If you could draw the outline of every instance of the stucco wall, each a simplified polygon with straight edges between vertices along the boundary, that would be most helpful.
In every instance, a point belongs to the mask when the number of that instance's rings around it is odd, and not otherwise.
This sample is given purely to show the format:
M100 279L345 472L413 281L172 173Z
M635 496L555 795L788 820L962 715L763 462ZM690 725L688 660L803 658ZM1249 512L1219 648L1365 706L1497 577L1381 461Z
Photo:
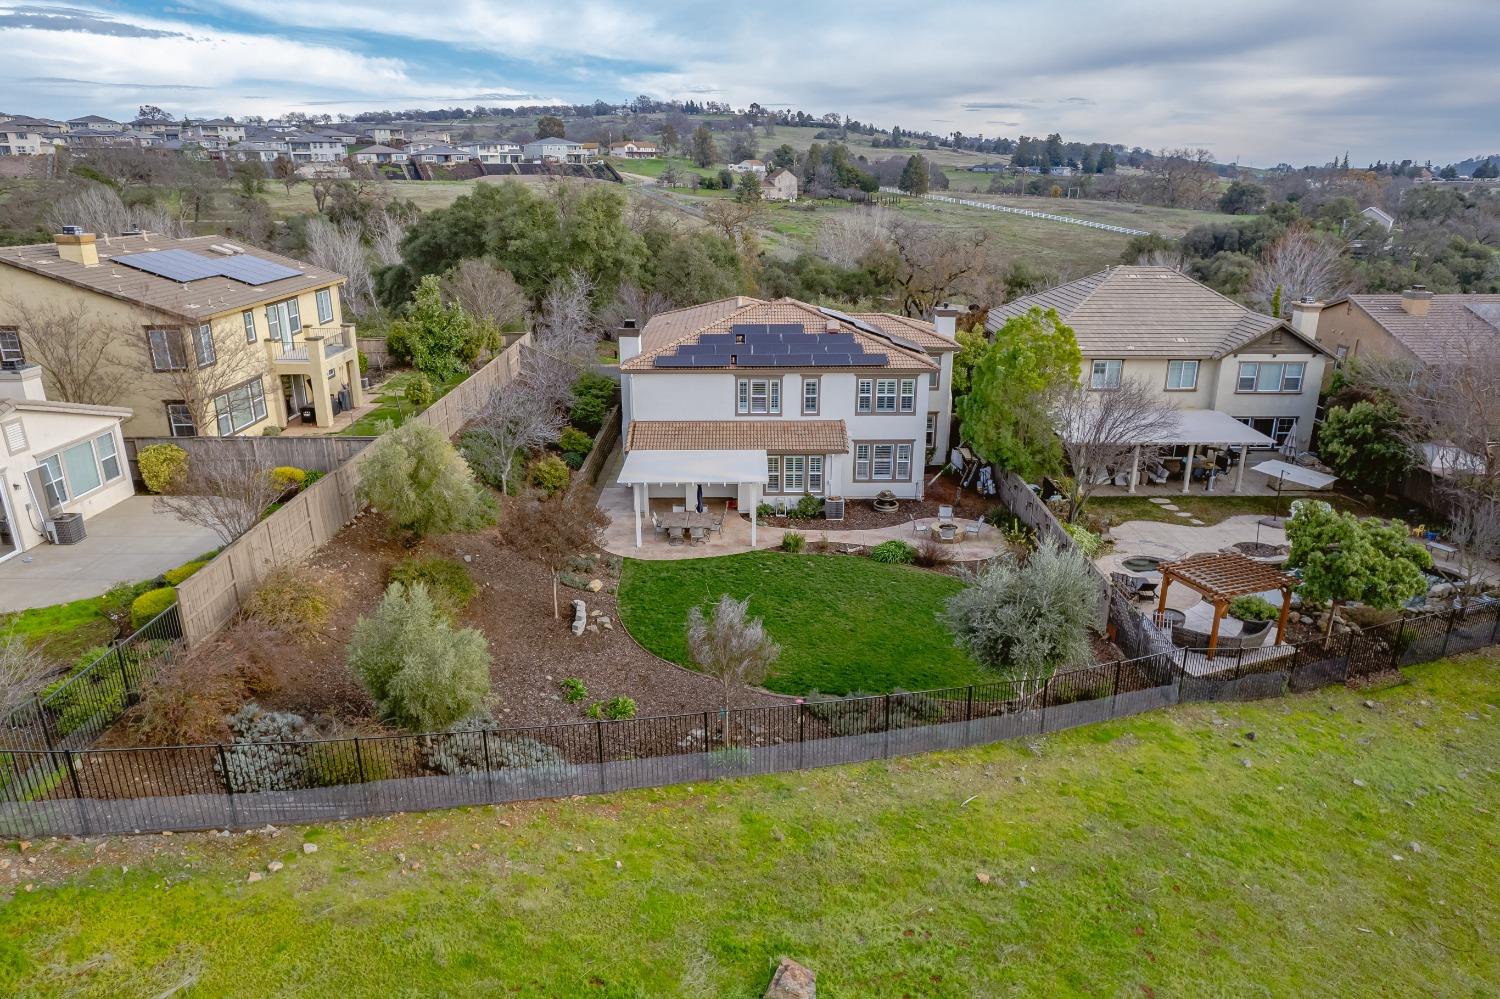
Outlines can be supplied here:
M0 446L0 480L4 485L13 517L13 529L23 551L45 541L40 525L47 515L46 503L32 494L25 473L39 464L38 460L78 442L113 432L122 476L79 498L71 497L62 507L63 512L81 513L86 519L135 494L117 421L114 417L64 413L18 412L2 422L21 419L29 446L22 452L12 455Z

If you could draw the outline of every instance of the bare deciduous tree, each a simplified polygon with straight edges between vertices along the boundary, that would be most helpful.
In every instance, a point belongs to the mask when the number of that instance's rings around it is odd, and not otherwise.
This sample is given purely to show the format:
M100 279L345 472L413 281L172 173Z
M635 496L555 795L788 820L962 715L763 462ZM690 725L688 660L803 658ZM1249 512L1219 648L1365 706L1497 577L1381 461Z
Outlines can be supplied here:
M71 191L58 200L49 210L47 216L48 223L57 231L68 225L80 225L88 232L104 236L115 236L133 228L159 233L175 238L189 235L185 221L160 208L147 205L127 207L112 189L101 184L87 183Z
M1261 311L1270 312L1279 300L1282 318L1289 315L1293 303L1305 297L1325 301L1338 296L1349 289L1342 253L1344 246L1337 240L1299 227L1290 229L1265 250L1251 277L1249 298Z
M591 302L595 283L581 271L573 271L554 281L543 300L541 312L534 325L532 350L527 358L528 368L537 376L551 385L564 378L569 386L596 359L598 338Z
M493 467L482 470L488 480L510 483L516 459L525 452L542 448L556 441L568 422L556 386L549 386L526 371L508 384L496 389L468 432L480 435L492 446Z
M780 647L765 630L763 618L749 618L748 599L742 601L723 593L709 616L697 605L690 610L687 625L687 641L690 654L700 670L720 683L722 690L722 706L727 711L731 692L737 688L763 682L780 653Z
M1147 162L1146 169L1150 174L1157 203L1170 207L1206 208L1215 201L1218 178L1212 166L1212 155L1209 150L1180 148L1166 151Z
M888 209L878 206L842 212L825 221L819 229L817 241L818 256L837 266L847 268L856 267L872 248L887 245L890 238L891 226L891 214Z
M498 330L525 316L527 302L526 295L509 272L482 258L467 258L444 277L441 284L442 295L445 301L458 304L470 317L481 323L488 323Z
M368 312L374 301L374 289L359 222L352 218L345 218L336 225L321 215L308 218L306 229L309 262L318 267L345 275L348 279L341 292L341 301L353 314L362 315Z
M381 265L390 266L401 262L400 244L406 235L407 222L389 209L385 209L372 214L367 222L373 251L377 260Z
M185 325L177 318L160 316L149 335L135 334L127 341L135 355L133 362L134 371L154 372L163 392L185 405L199 435L218 418L213 400L245 382L248 374L264 366L260 354L265 349L260 342L248 343L242 335L216 336L201 337L199 328Z
M890 238L883 252L877 252L875 263L888 271L900 294L899 308L907 316L919 317L929 315L936 303L966 292L968 284L989 270L992 263L988 249L988 233L984 230L962 233L898 219L889 225Z
M633 282L626 281L621 284L613 301L598 312L598 321L607 329L616 330L627 320L634 320L639 328L643 328L653 316L674 309L674 303L664 295L655 291L645 291Z
M0 636L0 720L7 719L16 709L34 698L53 667L42 653L23 637L12 632Z
M285 485L275 480L270 471L249 462L227 457L212 457L205 453L190 456L184 473L172 485L169 492L155 498L154 505L159 510L169 512L186 522L213 531L224 545L228 545L252 528L262 517L267 507L285 492Z
M112 323L80 301L70 304L29 304L5 298L0 303L19 330L26 359L40 365L48 380L48 390L57 401L102 405L115 405L130 374L124 363L122 341L139 336L138 328Z
M551 574L554 618L559 618L558 578L572 557L600 543L608 519L596 504L590 489L566 489L550 499L510 505L505 516L501 531L507 541L525 556L547 567Z
M1160 400L1153 388L1140 380L1126 379L1116 391L1091 392L1078 384L1070 385L1063 390L1052 409L1054 424L1061 432L1064 450L1072 469L1073 487L1069 499L1068 522L1074 522L1100 483L1109 479L1116 469L1127 467L1135 460L1138 446L1142 465L1148 464L1158 457L1162 443L1177 424L1176 410Z
M1500 498L1473 491L1459 491L1454 494L1449 516L1450 525L1449 540L1457 550L1456 559L1464 575L1464 589L1470 592L1480 588L1482 578L1500 563Z

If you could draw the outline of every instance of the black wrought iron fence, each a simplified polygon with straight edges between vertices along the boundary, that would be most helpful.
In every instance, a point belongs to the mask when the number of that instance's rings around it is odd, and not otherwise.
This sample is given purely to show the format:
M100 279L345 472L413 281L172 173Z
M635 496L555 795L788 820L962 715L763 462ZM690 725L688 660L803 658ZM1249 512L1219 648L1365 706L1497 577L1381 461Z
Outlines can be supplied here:
M1332 642L1220 651L1179 650L1060 672L1042 682L1002 680L961 687L698 712L671 716L506 729L291 742L113 749L74 748L54 734L44 746L11 744L0 756L0 835L89 834L310 822L398 811L591 793L847 763L1032 736L1187 701L1253 699L1340 683L1350 674L1483 647L1500 639L1500 615L1493 606L1458 613L1422 615L1382 629L1340 636ZM90 674L84 730L121 709L139 682L164 660L159 656L116 671L117 681ZM49 733L57 717L54 690L38 709Z

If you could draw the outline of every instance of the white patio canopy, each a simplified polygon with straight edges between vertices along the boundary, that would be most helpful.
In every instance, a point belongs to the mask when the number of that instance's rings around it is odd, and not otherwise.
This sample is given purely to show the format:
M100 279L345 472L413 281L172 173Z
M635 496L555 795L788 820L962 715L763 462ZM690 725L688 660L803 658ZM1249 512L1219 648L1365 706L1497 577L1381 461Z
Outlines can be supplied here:
M756 509L759 504L762 486L768 481L768 463L766 450L634 450L627 452L617 483L632 486L636 547L642 546L642 514L649 509L650 485L752 485L753 501L750 508L751 544L756 544L757 522Z
M1336 481L1338 477L1278 460L1270 460L1254 466L1252 470L1276 479L1284 483L1288 482L1314 490L1324 489Z
M1123 444L1135 443L1135 449L1129 481L1129 492L1135 492L1139 482L1141 455L1143 446L1188 446L1186 468L1191 469L1197 447L1201 445L1220 445L1240 448L1240 458L1236 470L1234 492L1241 492L1248 448L1253 447L1275 447L1274 439L1220 411L1209 409L1177 410L1172 427L1155 434L1145 435L1138 441L1119 441ZM1189 492L1191 476L1184 472L1182 493Z

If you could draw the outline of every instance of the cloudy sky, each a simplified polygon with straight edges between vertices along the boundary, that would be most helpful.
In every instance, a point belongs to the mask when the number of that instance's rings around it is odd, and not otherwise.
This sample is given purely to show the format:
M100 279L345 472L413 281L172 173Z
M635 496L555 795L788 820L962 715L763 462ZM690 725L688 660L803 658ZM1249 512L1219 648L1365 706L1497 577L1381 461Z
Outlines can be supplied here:
M933 0L920 4L870 0L856 5L762 0L752 3L598 0L229 0L0 2L0 111L64 118L94 112L118 118L149 102L179 114L273 114L291 109L335 113L400 107L629 99L637 94L842 112L877 124L991 135L1063 133L1065 137L1152 147L1204 146L1222 160L1255 164L1323 162L1347 150L1355 164L1394 157L1445 162L1500 149L1500 0L1045 0Z

